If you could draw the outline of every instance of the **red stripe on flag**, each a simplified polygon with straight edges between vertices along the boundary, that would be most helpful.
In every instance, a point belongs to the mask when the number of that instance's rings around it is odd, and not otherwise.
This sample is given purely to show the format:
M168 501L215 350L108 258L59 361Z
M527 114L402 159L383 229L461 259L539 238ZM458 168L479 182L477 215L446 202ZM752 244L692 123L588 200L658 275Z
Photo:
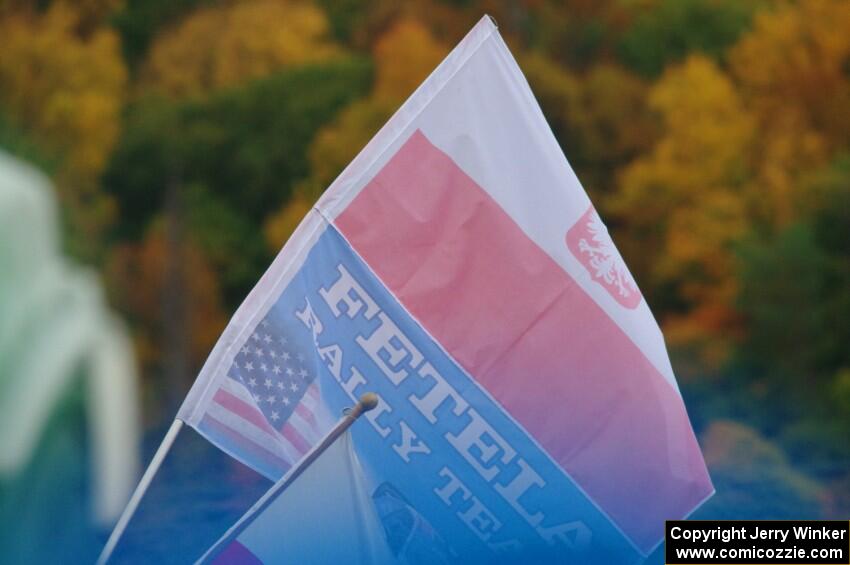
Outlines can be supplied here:
M223 437L230 442L237 448L243 452L243 456L249 456L262 462L271 469L275 469L279 471L281 476L290 468L291 464L270 451L209 414L205 414L199 426Z
M261 429L274 436L276 433L274 429L268 422L265 417L259 409L244 401L226 390L220 389L214 395L213 400L218 404L243 418Z
M211 562L215 565L263 565L263 562L258 558L246 547L237 540L234 540Z
M318 428L314 413L308 409L303 403L299 403L295 408L295 412L304 420L314 429Z
M302 454L305 454L309 450L311 446L295 428L288 422L281 428L281 433L293 446L297 450Z
M559 265L523 233L511 217L447 156L417 131L342 213L335 224L388 288L438 342L506 408L640 548L647 552L658 541L663 520L683 517L711 492L711 486L681 398L632 341Z

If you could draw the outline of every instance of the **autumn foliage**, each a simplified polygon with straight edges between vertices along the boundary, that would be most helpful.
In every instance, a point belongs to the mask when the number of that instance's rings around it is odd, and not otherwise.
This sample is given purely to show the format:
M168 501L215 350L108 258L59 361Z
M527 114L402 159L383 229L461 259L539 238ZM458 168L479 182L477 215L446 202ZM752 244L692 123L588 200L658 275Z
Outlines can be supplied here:
M146 380L159 392L175 377L185 389L227 319L324 189L483 13L491 13L522 67L560 144L606 222L663 330L692 416L706 443L709 463L730 483L731 499L720 493L717 511L760 505L759 496L742 494L746 489L789 498L786 507L756 510L746 517L811 517L847 513L850 466L850 148L850 10L845 0L778 1L682 0L374 1L287 0L69 1L0 3L0 146L42 156L59 186L71 252L101 269L114 303L132 324ZM169 351L163 332L176 318L186 347Z

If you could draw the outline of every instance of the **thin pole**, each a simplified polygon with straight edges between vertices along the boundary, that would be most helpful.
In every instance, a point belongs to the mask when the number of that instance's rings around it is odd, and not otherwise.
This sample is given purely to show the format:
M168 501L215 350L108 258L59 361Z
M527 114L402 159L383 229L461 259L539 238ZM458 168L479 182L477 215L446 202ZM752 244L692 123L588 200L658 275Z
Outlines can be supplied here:
M286 474L247 511L245 515L230 528L195 564L207 563L219 554L235 538L249 525L253 517L264 510L292 483L364 413L376 407L378 403L378 397L373 393L364 393L354 407L346 410L343 416L334 427L325 435L323 439L308 452L302 460L298 463Z
M176 438L183 425L183 420L175 419L172 423L126 506L112 532L97 561L97 565L105 565L110 558L143 497Z

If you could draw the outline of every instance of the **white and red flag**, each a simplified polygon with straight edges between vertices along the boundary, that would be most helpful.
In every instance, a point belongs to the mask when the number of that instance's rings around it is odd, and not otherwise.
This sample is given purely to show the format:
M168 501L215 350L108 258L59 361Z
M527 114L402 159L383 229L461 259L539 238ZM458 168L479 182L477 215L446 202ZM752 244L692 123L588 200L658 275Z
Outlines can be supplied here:
M312 350L306 352L288 339L286 330L270 316L261 321L241 344L227 367L218 378L206 380L204 409L191 416L192 425L223 450L272 479L278 479L315 444L334 422L322 408Z
M491 561L501 555L509 561L571 556L577 562L636 563L661 543L665 520L686 517L714 492L678 388L659 328L604 225L563 154L521 72L490 19L484 17L433 72L330 187L296 231L227 327L178 416L216 444L266 475L276 477L331 425L331 420L366 391L376 392L381 402L352 431L355 449L373 488L371 495L395 558L407 562Z

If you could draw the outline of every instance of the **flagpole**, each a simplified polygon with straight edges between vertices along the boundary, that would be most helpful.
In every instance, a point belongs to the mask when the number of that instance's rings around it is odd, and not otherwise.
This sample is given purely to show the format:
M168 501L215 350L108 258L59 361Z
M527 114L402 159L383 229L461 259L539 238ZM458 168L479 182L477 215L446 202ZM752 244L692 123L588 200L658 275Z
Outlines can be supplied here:
M375 408L378 403L378 396L370 392L362 395L354 407L345 409L343 416L338 422L324 437L321 441L317 444L267 492L211 547L207 551L195 564L207 563L225 549L229 543L239 535L250 522L253 517L264 510L289 486L329 447L364 413Z
M183 421L175 418L167 432L121 515L112 532L97 561L97 565L105 565L110 558L140 502L153 480L168 452L173 445L183 425Z

